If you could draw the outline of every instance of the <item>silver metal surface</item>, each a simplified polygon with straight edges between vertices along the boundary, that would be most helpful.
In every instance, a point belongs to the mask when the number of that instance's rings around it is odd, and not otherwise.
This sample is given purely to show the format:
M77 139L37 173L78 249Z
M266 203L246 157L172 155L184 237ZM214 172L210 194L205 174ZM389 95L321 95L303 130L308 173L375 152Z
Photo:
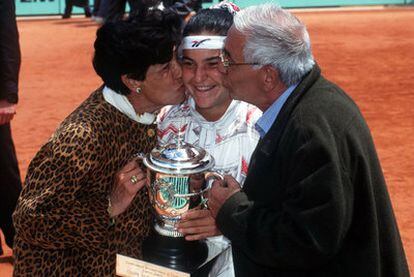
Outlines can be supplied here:
M214 159L210 154L200 147L194 146L188 143L181 143L177 144L173 143L165 146L159 146L153 149L150 154L143 159L144 165L155 171L168 174L181 174L186 175L199 173L208 170L214 166Z
M163 146L159 146L155 148L147 155L136 154L135 157L142 159L143 163L147 168L147 176L150 200L156 214L156 219L155 230L162 235L172 237L182 237L183 235L175 227L181 216L191 208L200 207L206 207L206 201L205 194L211 187L213 179L220 179L224 178L220 174L209 171L214 165L214 159L208 152L201 148L187 143L174 143Z

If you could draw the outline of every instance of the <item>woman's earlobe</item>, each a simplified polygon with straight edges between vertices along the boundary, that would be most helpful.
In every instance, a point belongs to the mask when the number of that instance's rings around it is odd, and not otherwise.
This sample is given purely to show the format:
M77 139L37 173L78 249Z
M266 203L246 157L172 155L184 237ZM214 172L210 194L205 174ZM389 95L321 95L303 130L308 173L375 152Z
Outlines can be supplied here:
M125 86L127 86L130 90L138 93L138 87L141 91L142 90L141 88L142 82L128 77L127 74L125 74L121 76L121 79Z

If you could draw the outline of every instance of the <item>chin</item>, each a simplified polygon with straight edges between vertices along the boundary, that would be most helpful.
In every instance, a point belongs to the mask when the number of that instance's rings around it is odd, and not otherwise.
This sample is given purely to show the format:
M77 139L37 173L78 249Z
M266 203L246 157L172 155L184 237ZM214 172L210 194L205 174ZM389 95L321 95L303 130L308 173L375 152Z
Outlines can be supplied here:
M229 96L234 100L241 100L237 97L238 96L232 93L229 93Z
M196 106L197 106L204 109L209 108L211 108L212 104L212 102L208 99L209 100L197 98L193 96L193 100L195 101Z

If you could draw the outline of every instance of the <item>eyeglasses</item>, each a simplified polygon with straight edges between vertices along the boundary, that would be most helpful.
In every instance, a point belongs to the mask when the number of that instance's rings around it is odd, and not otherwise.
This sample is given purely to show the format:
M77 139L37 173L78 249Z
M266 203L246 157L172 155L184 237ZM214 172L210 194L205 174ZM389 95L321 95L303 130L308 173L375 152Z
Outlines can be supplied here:
M221 60L221 62L218 67L219 71L226 74L232 66L252 65L261 65L258 63L237 63L230 61L230 57L228 55L225 51L221 51L220 55L219 56Z

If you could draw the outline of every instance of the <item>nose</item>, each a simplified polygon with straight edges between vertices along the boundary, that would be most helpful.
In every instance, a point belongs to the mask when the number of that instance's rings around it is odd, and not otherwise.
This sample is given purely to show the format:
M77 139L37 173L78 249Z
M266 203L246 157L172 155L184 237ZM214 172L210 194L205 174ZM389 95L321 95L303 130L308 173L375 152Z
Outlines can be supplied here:
M196 82L200 82L204 80L205 79L207 75L205 70L203 66L197 66L195 70L193 71L195 71L194 76L194 78Z

